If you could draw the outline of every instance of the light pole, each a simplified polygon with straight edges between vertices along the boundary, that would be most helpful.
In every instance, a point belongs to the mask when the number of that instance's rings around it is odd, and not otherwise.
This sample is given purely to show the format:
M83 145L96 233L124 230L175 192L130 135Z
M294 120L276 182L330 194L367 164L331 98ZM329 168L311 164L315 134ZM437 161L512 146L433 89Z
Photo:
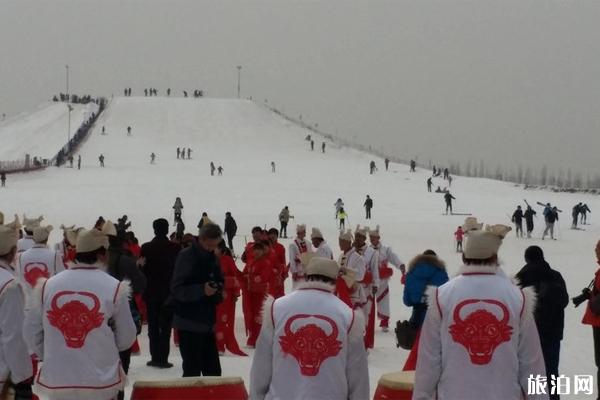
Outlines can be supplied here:
M70 140L70 133L71 113L72 108L70 105L69 84L69 66L67 65L65 66L66 70L66 94L67 98L68 118L68 140L67 144Z
M237 67L238 73L237 92L237 97L240 98L240 88L241 72L242 66L238 65Z

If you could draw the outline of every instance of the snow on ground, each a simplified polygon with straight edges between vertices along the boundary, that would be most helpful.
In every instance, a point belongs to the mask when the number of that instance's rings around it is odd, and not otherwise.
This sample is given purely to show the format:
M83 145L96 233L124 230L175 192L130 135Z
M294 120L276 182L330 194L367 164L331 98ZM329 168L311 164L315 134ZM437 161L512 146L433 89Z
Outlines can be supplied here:
M49 102L41 105L34 111L20 114L0 123L0 161L10 161L24 159L25 154L30 154L31 158L35 156L45 159L52 159L68 141L68 112L67 103ZM71 119L71 137L75 134L81 123L90 117L90 110L98 106L94 104L85 105L77 104L72 104Z
M393 247L405 262L428 248L434 249L447 263L451 275L460 267L460 257L454 252L453 233L465 216L445 216L442 195L427 192L425 181L431 172L422 170L410 174L406 165L391 164L389 173L385 171L382 160L376 160L380 171L371 177L368 172L371 155L327 143L327 154L320 153L320 138L316 138L316 149L313 153L304 139L308 133L249 100L133 98L114 98L81 151L83 162L81 171L65 167L27 174L11 175L5 189L0 190L0 208L7 216L13 213L42 214L56 227L63 223L90 227L99 215L115 220L125 213L129 216L142 243L152 238L151 222L158 217L172 218L172 207L175 197L181 197L184 205L184 222L192 233L203 211L220 224L226 211L231 211L238 222L240 235L234 242L238 250L244 246L244 237L254 225L277 226L277 214L287 204L296 222L320 227L337 254L337 231L333 204L339 196L345 201L351 227L365 223L362 205L367 193L374 199L373 219L368 225L381 225L382 242ZM563 210L557 231L557 241L540 241L543 218L539 206L534 239L516 239L513 231L505 241L500 254L508 273L513 274L524 265L523 252L531 244L541 245L551 265L564 275L570 295L575 295L590 282L597 267L593 249L600 236L600 224L595 224L594 215L600 208L600 197L589 195L528 191L508 183L483 179L455 177L451 190L456 198L455 212L470 212L486 223L509 223L514 208L526 198L530 203L550 201ZM580 324L584 307L575 309L570 304L566 311L566 330L562 348L561 373L595 375L591 328ZM395 347L394 334L377 331L375 348L369 355L371 389L373 393L381 373L402 369L407 352ZM145 366L149 358L146 335L141 335L142 355L133 358L129 381L174 378L181 375L180 359L177 349L172 349L173 370L157 370ZM221 358L224 375L239 375L248 383L251 359L227 355ZM570 231L570 208L579 201L587 203L593 212L585 231ZM407 319L411 311L402 304L402 286L396 273L391 282L392 320ZM176 160L177 146L193 148L192 160ZM225 168L223 177L209 176L210 161ZM242 318L238 306L237 337L241 345L245 343ZM105 155L106 168L100 169L97 158L101 152ZM10 145L19 146L24 136L15 135ZM157 153L156 165L150 165L151 152ZM50 241L60 240L60 231L54 231ZM277 173L271 173L270 161L277 163ZM133 136L126 137L126 126L132 126ZM99 134L104 124L107 134ZM434 187L445 183L434 180Z

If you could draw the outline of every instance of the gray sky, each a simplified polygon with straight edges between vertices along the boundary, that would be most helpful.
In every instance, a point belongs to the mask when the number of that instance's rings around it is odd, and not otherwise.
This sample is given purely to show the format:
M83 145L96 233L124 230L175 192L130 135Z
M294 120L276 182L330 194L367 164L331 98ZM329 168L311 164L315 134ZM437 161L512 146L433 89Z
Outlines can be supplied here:
M337 0L309 1L145 0L141 1L87 0L0 0L0 111L10 115L26 110L64 89L65 64L70 64L72 92L121 95L124 86L131 86L137 95L146 87L185 89L201 88L211 97L234 97L236 93L236 65L242 65L242 94L284 108L287 113L318 123L324 130L389 149L403 158L411 157L443 163L450 160L484 159L488 165L547 165L600 174L597 151L600 146L600 1L484 0L462 1L375 1Z

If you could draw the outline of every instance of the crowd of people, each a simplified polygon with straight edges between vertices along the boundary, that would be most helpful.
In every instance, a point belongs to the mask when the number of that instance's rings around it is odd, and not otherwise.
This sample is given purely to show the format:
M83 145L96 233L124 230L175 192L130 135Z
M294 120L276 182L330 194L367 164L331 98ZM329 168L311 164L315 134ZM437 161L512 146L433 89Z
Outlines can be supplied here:
M338 258L319 228L298 224L287 248L278 240L287 236L288 206L283 208L280 229L252 227L252 240L245 245L238 259L232 249L238 226L230 211L225 214L224 231L203 212L196 234L187 233L183 224L183 203L178 197L173 206L175 231L169 235L171 224L164 217L153 220L154 239L140 246L127 215L117 218L116 225L100 216L90 229L62 226L63 239L53 247L47 242L53 227L43 224L44 216L6 222L0 212L0 330L0 366L19 399L31 399L35 375L36 391L51 399L121 399L132 353L140 352L136 337L146 322L149 341L149 367L165 370L174 366L169 360L172 331L176 332L184 376L221 376L220 355L226 352L246 357L235 335L236 305L242 303L247 348L254 349L250 382L250 398L316 398L326 392L333 398L365 399L370 395L367 353L375 347L376 320L384 333L390 329L390 281L395 269L401 272L404 305L412 309L410 319L396 325L396 337L412 351L405 367L415 369L414 399L431 399L436 397L474 399L485 389L496 399L517 398L526 390L529 376L558 376L560 347L564 328L564 310L570 300L561 274L550 267L540 246L529 246L524 254L525 265L516 275L516 284L509 279L498 261L501 244L511 228L504 225L486 225L469 216L455 234L460 240L463 263L456 278L449 278L444 261L430 248L405 265L391 248L383 243L380 226L340 230L337 242L340 254ZM595 352L600 353L600 295L600 272L581 296L588 304L583 323L593 325ZM341 199L336 204L336 217L343 208ZM286 281L290 279L292 290L286 294ZM596 249L600 261L600 241Z

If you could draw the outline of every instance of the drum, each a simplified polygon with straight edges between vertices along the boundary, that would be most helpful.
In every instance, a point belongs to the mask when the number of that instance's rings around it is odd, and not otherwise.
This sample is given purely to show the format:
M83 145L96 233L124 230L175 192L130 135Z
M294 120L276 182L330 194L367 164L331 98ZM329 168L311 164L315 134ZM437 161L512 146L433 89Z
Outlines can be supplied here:
M410 400L412 397L412 393L415 376L415 371L402 371L382 375L378 382L378 385L374 396L374 400Z
M138 381L134 383L130 400L194 400L198 399L213 400L247 400L248 396L243 379L238 377L190 377L164 381Z

